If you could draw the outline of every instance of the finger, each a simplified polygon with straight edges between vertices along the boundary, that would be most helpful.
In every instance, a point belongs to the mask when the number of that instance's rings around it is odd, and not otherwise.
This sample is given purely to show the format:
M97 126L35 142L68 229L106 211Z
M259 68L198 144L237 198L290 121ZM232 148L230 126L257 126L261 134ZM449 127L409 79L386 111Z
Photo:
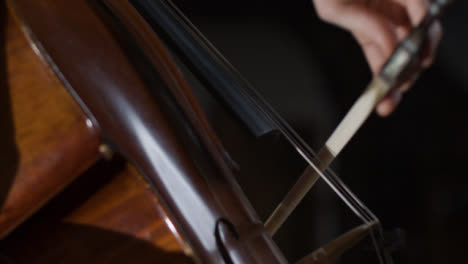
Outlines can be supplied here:
M399 89L395 89L392 91L377 104L376 111L378 115L382 117L386 117L390 115L395 109L400 102L402 97L402 93Z
M385 52L390 53L394 47L395 39L394 33L391 29L387 20L379 13L362 5L355 4L342 6L338 5L324 4L320 4L317 10L321 18L328 22L335 24L357 35L373 41L379 45Z
M400 2L404 0L396 1L377 1L367 1L369 2L368 6L373 9L380 14L384 16L394 25L400 29L404 29L404 31L409 31L412 25L407 9L407 4Z
M401 85L387 96L383 99L379 103L376 108L376 111L380 116L385 117L391 114L394 110L401 100L402 94L408 91L411 87L417 78L415 74L412 80L410 80ZM428 33L428 37L427 48L422 60L421 67L424 68L428 68L433 62L435 56L435 52L441 40L442 36L442 28L440 22L436 21L430 28ZM425 1L415 1L410 2L408 6L408 11L412 20L412 23L416 25L422 20L426 13L427 7Z
M369 1L366 3L360 3L352 2L339 4L335 1L325 0L313 0L319 15L323 20L337 25L351 32L354 36L361 46L371 69L374 74L378 72L395 47L398 40L403 39L408 33L411 27L411 23L406 9L406 5L393 1Z
M379 102L376 108L376 111L380 116L385 117L391 114L394 110L401 100L403 94L409 90L417 79L420 73L414 75L412 78L401 85L397 88L393 90ZM425 67L429 67L432 62L434 57L435 51L441 39L442 35L442 29L440 23L436 21L429 30L429 49L430 55L424 60L422 66Z
M372 72L374 75L378 74L378 73L382 67L385 59L386 58L386 54L379 45L372 40L369 39L365 36L360 36L356 34L353 34L355 38L358 42L362 49L366 59Z
M428 10L428 4L426 0L403 0L406 4L407 11L408 13L413 26L417 25L421 22Z
M407 92L413 85L418 78L420 72L416 74L410 79L397 87L392 89L377 105L376 107L376 111L381 117L385 117L391 114L401 101L403 94Z
M387 18L380 15L373 10L356 8L357 9L349 9L348 12L354 12L355 19L352 22L347 15L342 16L338 22L343 25L353 34L361 46L371 69L374 74L378 74L381 68L394 49L398 41L398 37L395 30L395 27ZM401 95L400 91L393 91L378 104L376 110L379 115L383 116L387 116L393 111L400 101ZM406 34L406 32L402 32L402 34Z
M422 67L427 68L432 65L433 62L435 57L436 50L442 38L443 33L442 28L442 27L439 21L435 21L433 25L430 28L428 34L428 48L427 55L425 55L423 60L422 63Z
M411 26L397 26L395 30L397 38L400 42L402 40L408 36L411 30Z
M385 117L391 114L400 102L404 93L406 93L413 85L418 78L420 74L420 72L418 72L410 79L403 83L397 87L393 88L381 101L377 104L376 111L380 116Z
M351 32L354 36L361 46L368 61L372 71L375 75L379 71L386 59L390 56L396 45L398 40L393 26L386 18L375 11L361 6L354 6L346 9L341 15L336 18L335 22Z

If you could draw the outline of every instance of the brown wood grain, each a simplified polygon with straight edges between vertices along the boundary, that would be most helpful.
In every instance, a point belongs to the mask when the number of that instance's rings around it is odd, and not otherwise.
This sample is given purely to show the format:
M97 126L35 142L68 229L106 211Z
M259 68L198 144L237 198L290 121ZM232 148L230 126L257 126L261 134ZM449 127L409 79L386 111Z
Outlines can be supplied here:
M55 75L37 55L12 17L6 16L1 41L3 46L0 65L1 104L0 135L0 196L2 204L0 210L0 237L4 237L17 227L15 232L4 238L0 254L0 264L5 256L16 263L130 263L153 263L158 260L167 263L190 263L190 251L151 189L131 166L110 166L117 164L96 165L83 175L81 174L99 159L98 147L100 143L99 136L95 129L88 126L86 117ZM60 192L64 191L28 222L18 226ZM72 186L65 189L72 182Z
M142 178L133 167L127 165L122 171L118 172L114 179L105 185L78 208L65 218L64 221L70 223L92 226L112 231L131 235L137 238L150 242L159 248L169 251L174 251L189 250L162 206L149 185Z
M162 71L150 63L135 40L105 8L94 4L100 2L79 0L67 1L48 0L44 1L8 0L9 4L31 39L41 47L41 52L55 71L81 99L97 121L102 132L118 153L133 162L154 187L193 250L194 256L199 262L210 263L230 262L229 257L240 263L286 263L284 256L266 233L260 220L235 180L234 176L213 143L203 132L195 116L185 113L181 108L190 106L188 99L183 105L174 98L184 89L167 89L167 85L177 85L166 80L168 72ZM171 244L171 237L159 234L167 219L157 223L157 218L134 217L140 213L149 212L139 200L118 188L117 192L105 193L88 205L84 204L84 213L71 214L67 220L56 222L48 227L39 225L16 241L15 254L20 260L33 256L34 263L81 263L98 262L127 263L141 257L143 262L148 259L164 263L173 262L164 250L154 250L155 241L166 241L161 245ZM19 241L27 241L34 253L28 253ZM155 50L169 61L170 55L166 49ZM176 78L183 78L179 72L172 72ZM163 61L154 65L168 65ZM144 41L161 41L155 38ZM156 259L156 255L162 255L162 259ZM162 58L154 56L155 61Z
M166 87L175 82L168 82L164 72L152 65L134 37L106 8L99 5L100 1L71 0L67 1L47 0L41 1L19 0L7 0L35 42L40 43L41 51L53 67L70 85L99 123L102 133L120 154L131 161L154 187L193 250L195 258L200 262L207 263L233 262L246 263L288 263L272 239L265 231L261 221L238 185L232 172L222 158L223 154L216 150L212 141L194 128L197 121L182 111L182 106L175 98L179 95ZM159 52L165 58L170 58L170 52L160 48ZM179 73L173 72L177 78L183 78ZM154 64L168 64L163 62Z
M54 199L38 214L0 243L0 264L2 258L14 263L146 263L192 263L192 259L186 255L191 253L173 225L167 214L147 184L131 166L115 161L110 163L106 162L101 162L91 168L61 194ZM27 246L23 243L27 240Z
M86 117L52 72L37 56L13 18L3 7L1 36L0 88L1 92L0 117L0 186L0 237L4 236L41 206L98 159L99 136L94 129L86 125Z

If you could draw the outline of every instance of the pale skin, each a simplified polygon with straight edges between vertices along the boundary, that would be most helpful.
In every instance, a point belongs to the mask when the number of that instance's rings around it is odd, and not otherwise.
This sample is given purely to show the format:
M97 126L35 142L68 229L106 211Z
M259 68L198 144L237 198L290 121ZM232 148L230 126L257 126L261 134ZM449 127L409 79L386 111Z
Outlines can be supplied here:
M373 74L377 74L385 62L391 54L400 40L407 36L413 26L418 24L423 18L427 11L427 0L312 0L319 16L323 20L336 25L350 32L361 46ZM397 89L395 89L387 96L378 103L376 110L380 116L387 116L391 114L400 101L403 93L407 91L412 84L408 82ZM437 21L430 30L429 43L429 50L427 55L422 62L421 68L426 68L431 65L434 57L434 52L442 36L442 32L440 24Z

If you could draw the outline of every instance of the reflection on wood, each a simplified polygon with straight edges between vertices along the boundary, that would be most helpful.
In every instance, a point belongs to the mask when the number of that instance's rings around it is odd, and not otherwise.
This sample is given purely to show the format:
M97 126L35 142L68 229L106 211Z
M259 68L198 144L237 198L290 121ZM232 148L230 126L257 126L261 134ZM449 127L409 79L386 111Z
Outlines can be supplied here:
M99 136L95 129L87 124L86 117L56 77L35 53L13 18L8 15L4 29L4 52L0 69L3 83L1 87L3 97L1 126L3 135L0 151L0 164L4 168L1 172L0 214L0 237L4 237L74 180L72 185L26 223L20 226L0 243L0 262L10 260L14 263L152 263L156 261L164 263L191 263L191 250L186 245L150 188L134 169L119 162L99 163L83 174L91 166L99 159L98 147L100 143ZM23 241L28 241L27 247Z
M76 210L66 217L64 221L84 225L91 225L96 227L121 233L129 234L138 238L147 240L160 248L170 251L180 251L183 249L188 249L161 205L153 193L150 187L132 167L126 167L123 171L119 172L115 178L101 189Z
M98 152L99 138L96 131L86 125L86 118L78 106L64 89L58 80L36 55L18 26L12 17L8 16L3 26L5 32L4 49L5 55L2 62L6 67L1 67L4 85L1 86L2 94L8 96L8 104L2 105L3 114L10 113L10 117L0 120L2 128L7 127L2 133L9 133L13 136L1 137L0 157L9 157L0 159L0 167L12 168L8 170L2 169L1 180L0 198L4 197L0 210L0 237L3 237L22 221L33 213L71 181L95 162L98 158Z
M100 162L87 172L55 199L44 209L0 244L1 254L14 263L156 263L192 263L191 259L186 256L190 251L185 244L172 224L163 208L155 198L150 188L132 168L121 164ZM24 246L24 241L28 241L28 246Z

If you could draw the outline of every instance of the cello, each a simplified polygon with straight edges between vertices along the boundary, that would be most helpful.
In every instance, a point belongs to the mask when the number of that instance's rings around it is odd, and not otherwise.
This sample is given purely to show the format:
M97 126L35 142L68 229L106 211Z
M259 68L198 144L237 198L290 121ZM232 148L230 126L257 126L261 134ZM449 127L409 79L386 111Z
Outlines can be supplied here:
M60 136L52 138L36 138L31 141L47 145L39 149L43 152L32 158L22 154L32 146L18 144L19 150L13 146L16 168L11 168L11 174L20 173L10 184L17 185L6 199L2 221L4 236L96 161L100 155L111 158L113 150L136 166L124 165L110 184L90 198L80 209L67 216L65 222L82 225L105 226L117 232L128 233L160 245L166 234L173 234L174 238L166 244L168 248L175 248L201 263L218 263L223 260L227 263L286 263L284 259L232 177L235 167L209 126L183 78L158 39L134 9L124 1L107 2L105 8L89 1L44 1L36 3L29 1L8 1L11 16L8 21L7 37L15 40L7 47L9 51L18 51L18 45L29 52L26 57L36 57L34 70L39 72L33 80L45 79L49 81L42 89L55 88L56 98L47 97L40 105L55 105L69 102L72 110L53 110L52 113L71 114L72 123L47 126L46 134L58 135L57 128L66 129L67 144L60 144L63 154L61 158L55 153ZM121 256L89 245L88 252L102 252L102 260L127 261ZM64 257L65 244L54 256L44 255L42 262L59 261ZM132 226L131 221L125 221L126 217L134 216L136 212L142 213L141 223ZM13 89L13 97L31 96L39 100L37 93L28 92L18 93ZM15 137L30 143L28 128ZM131 211L124 203L132 200L141 207ZM26 262L31 255L18 252L14 255ZM80 255L71 255L69 261L81 262ZM67 233L58 230L55 235L63 240ZM158 223L151 222L155 214L162 215ZM86 172L97 176L102 172L98 169ZM25 66L17 58L9 60L21 66ZM155 201L153 193L157 193L158 201L151 207L150 203ZM112 211L118 208L124 210L112 216ZM20 197L21 204L10 205L8 201L17 202ZM36 125L25 118L24 125ZM23 116L36 115L35 109ZM12 75L19 70L9 66ZM25 33L27 40L20 34L19 27ZM38 65L47 66L45 70L38 70ZM39 186L46 178L49 185ZM145 204L137 199L149 198ZM127 19L115 20L127 14ZM173 225L167 215L176 220ZM159 229L162 221L168 225ZM68 92L58 89L61 84ZM50 175L61 178L54 181ZM33 85L21 85L33 89ZM117 244L111 246L128 248ZM28 171L28 167L38 171Z

